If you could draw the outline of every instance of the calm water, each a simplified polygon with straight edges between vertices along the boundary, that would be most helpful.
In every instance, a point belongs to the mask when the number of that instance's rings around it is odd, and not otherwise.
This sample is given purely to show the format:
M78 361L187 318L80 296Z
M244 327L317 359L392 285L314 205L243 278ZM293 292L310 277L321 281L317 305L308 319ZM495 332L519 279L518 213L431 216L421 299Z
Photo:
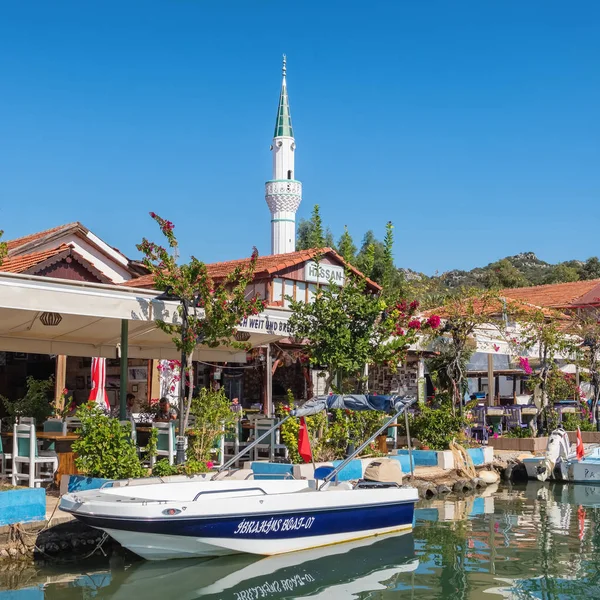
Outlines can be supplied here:
M356 599L439 598L450 599L537 598L545 600L575 598L600 598L600 526L596 525L600 516L600 487L530 485L501 489L492 497L489 488L484 496L461 501L436 501L419 505L414 533L264 559L241 556L208 560L127 563L115 556L104 562L86 563L62 568L30 567L20 571L0 572L0 600L60 600L89 598L119 600L189 600L203 598L214 600L286 599L299 598Z

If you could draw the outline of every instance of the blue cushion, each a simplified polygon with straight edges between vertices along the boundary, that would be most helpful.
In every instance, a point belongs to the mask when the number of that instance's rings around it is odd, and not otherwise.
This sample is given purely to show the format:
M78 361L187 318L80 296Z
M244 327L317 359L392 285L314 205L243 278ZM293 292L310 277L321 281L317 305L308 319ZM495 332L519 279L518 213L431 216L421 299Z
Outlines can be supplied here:
M279 463L257 462L253 462L251 465L255 480L280 480L288 478L293 475L293 465L289 464Z
M361 479L363 476L363 469L361 460L357 459L353 460L337 474L335 478L339 481L345 481ZM331 462L335 468L340 465L344 461L339 460Z
M412 450L413 464L416 466L437 466L437 452L429 450ZM397 454L408 458L409 454L408 449L400 449L402 450L397 450ZM409 470L410 463L408 461L406 464Z

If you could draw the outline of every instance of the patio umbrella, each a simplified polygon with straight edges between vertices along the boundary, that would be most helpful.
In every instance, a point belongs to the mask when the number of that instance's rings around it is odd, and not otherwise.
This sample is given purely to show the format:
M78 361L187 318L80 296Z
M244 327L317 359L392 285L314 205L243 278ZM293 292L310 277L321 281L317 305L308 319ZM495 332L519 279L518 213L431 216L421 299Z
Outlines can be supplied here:
M92 387L89 398L89 401L94 401L103 409L107 411L111 410L105 388L106 378L106 359L97 357L92 359L91 370Z

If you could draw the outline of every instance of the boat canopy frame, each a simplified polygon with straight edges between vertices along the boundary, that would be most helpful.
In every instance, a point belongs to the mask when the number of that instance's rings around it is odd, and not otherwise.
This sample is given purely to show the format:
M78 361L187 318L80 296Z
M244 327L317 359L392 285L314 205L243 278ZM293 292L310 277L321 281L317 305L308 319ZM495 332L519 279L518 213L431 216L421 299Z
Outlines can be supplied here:
M365 449L369 444L393 423L404 413L408 443L410 469L412 478L414 476L413 467L411 442L407 409L417 401L416 397L407 395L403 396L397 395L384 396L370 395L331 395L316 397L308 401L298 408L293 410L280 421L276 423L250 444L242 449L234 456L222 465L211 478L212 481L222 472L228 469L253 448L292 417L301 417L315 415L324 410L345 409L357 411L374 410L393 413L392 417L347 457L324 478L322 484L316 489L321 490L328 483L338 475L340 471Z

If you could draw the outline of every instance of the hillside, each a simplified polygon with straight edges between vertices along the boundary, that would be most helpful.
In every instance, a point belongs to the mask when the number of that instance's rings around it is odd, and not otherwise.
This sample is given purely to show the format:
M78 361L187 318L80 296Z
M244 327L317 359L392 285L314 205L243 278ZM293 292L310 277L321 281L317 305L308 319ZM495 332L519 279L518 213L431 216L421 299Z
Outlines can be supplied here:
M573 281L600 278L600 261L597 257L593 257L584 262L573 260L556 264L552 264L540 259L532 252L524 252L516 255L507 257L482 267L477 267L469 271L461 270L452 270L437 276L429 277L408 269L399 269L407 282L427 281L439 291L456 289L462 287L495 288L520 287L553 283L563 283Z

